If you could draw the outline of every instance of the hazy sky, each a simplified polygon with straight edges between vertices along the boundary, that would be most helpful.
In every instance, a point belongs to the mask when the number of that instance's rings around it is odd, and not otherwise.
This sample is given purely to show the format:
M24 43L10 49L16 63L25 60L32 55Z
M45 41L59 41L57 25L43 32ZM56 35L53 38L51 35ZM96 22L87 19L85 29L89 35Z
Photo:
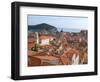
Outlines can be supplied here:
M45 16L39 15L41 16L37 15L38 16L34 15L28 15L28 25L34 25L38 24L45 23L49 24L61 29L61 28L66 29L64 28L68 29L66 28L70 29L74 29L78 30L81 29L79 30L83 29L87 29L88 27L88 18L86 17L75 17L61 16Z

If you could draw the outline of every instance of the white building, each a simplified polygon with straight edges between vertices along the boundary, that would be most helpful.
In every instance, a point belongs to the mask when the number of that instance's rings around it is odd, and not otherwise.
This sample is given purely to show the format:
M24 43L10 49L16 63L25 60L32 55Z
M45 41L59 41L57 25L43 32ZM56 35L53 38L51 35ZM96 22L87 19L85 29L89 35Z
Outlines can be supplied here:
M41 35L40 38L41 43L39 44L44 45L50 45L50 41L51 41L55 38L53 36L49 35Z

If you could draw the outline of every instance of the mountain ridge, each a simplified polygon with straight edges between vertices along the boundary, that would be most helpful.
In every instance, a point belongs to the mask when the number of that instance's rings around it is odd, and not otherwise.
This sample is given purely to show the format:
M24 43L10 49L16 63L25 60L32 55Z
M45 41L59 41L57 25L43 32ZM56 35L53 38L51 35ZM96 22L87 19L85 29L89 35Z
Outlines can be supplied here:
M45 30L51 32L57 32L57 28L56 27L46 23L40 23L42 24L32 25L28 25L28 31L39 32L41 32Z

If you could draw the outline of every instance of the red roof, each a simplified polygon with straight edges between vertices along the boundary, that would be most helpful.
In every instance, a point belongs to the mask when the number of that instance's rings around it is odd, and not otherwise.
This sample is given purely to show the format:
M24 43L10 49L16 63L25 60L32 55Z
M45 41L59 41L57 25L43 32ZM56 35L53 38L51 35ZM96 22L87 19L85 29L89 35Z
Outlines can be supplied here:
M28 38L28 42L31 43L29 42L34 42L37 41L33 38Z

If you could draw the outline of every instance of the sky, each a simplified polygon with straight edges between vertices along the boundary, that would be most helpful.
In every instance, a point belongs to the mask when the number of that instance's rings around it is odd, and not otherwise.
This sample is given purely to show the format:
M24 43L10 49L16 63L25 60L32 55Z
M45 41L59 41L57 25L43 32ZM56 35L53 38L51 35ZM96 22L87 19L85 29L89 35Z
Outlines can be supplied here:
M61 29L68 31L73 31L77 32L83 29L86 29L84 30L88 29L88 18L86 17L78 17L72 16L74 17L68 16L51 16L37 15L28 15L28 20L27 18L28 22L28 25L34 25L38 24L45 23L49 24L58 28L58 30L62 30Z

